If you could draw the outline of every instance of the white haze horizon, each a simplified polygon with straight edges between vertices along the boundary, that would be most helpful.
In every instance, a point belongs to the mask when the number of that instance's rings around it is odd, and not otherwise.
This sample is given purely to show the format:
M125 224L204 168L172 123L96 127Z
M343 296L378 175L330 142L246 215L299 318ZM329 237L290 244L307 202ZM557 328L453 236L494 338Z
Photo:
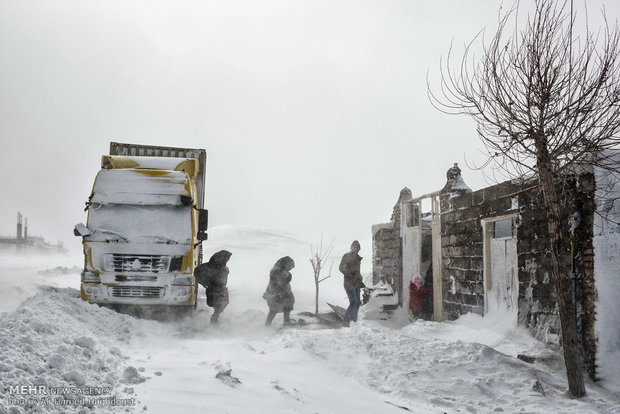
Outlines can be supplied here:
M512 5L499 0L445 1L216 1L100 2L0 0L0 157L0 236L14 236L17 211L28 218L29 234L63 241L72 253L81 251L80 239L72 236L73 225L87 220L83 208L110 141L207 149L206 203L213 227L228 224L277 229L317 243L321 239L345 244L354 239L370 239L371 225L388 221L400 190L407 185L415 195L436 191L445 185L445 171L458 161L465 181L474 191L493 183L493 172L468 169L483 162L475 126L469 118L444 115L431 106L427 97L427 74L431 87L438 88L440 59L445 59L452 42L457 53L484 28L493 34L499 13ZM602 7L613 24L620 14L618 1L588 1L588 18L593 29L600 27ZM532 1L521 1L521 17L532 8ZM583 3L574 8L583 17Z

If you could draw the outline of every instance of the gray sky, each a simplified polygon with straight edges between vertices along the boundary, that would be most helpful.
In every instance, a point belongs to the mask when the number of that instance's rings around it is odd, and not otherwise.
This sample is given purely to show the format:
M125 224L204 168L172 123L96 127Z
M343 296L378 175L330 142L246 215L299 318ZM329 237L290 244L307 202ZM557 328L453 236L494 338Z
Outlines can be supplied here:
M53 241L62 240L79 252L79 239L72 237L73 224L87 220L83 207L110 141L207 148L207 205L212 225L239 224L288 231L310 241L323 237L340 241L370 238L370 225L388 221L400 189L407 185L417 196L443 187L447 168L459 161L465 181L475 190L487 185L481 172L467 169L464 161L481 162L480 146L472 120L441 114L430 105L426 93L426 73L437 86L439 59L446 55L452 39L460 47L485 27L493 33L501 0L336 1L0 1L0 173L0 235L13 235L17 210L29 218L29 231ZM613 1L588 1L591 23L595 23L603 4L611 21L620 17L620 5Z

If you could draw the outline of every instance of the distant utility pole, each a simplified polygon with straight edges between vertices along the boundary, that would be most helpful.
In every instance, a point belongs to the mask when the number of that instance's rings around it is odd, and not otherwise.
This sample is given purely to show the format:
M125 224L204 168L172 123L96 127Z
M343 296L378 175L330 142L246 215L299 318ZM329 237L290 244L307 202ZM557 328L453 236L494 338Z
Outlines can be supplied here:
M17 212L17 223L16 244L16 250L19 251L21 250L22 228L22 216L21 212Z

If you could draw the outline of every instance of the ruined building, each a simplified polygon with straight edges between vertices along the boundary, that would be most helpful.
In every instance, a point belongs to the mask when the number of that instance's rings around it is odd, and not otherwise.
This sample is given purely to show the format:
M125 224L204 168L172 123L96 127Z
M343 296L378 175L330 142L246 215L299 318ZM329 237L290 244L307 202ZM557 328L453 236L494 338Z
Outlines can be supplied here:
M447 171L447 181L442 190L415 197L407 187L401 191L389 222L373 226L373 277L375 282L382 279L390 283L399 296L399 303L407 306L409 299L408 284L414 275L420 275L427 286L433 288L433 317L434 321L451 320L470 312L482 315L500 311L512 316L513 323L525 327L538 339L550 344L560 344L560 323L552 277L546 217L541 193L536 180L526 178L505 182L473 192L464 182L457 164ZM597 378L597 368L614 342L620 341L620 311L616 298L620 296L620 254L618 249L620 208L617 200L620 189L618 179L591 166L566 175L557 187L563 198L561 219L569 236L562 248L563 270L572 273L575 282L573 288L579 329L582 339L585 363L592 378Z

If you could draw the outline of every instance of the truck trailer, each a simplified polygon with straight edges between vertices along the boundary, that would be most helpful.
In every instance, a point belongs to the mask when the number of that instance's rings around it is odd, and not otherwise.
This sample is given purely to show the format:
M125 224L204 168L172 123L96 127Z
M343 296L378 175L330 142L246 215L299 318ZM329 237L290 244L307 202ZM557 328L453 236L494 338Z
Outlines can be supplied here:
M130 144L110 142L110 155L102 155L101 168L95 178L91 193L86 203L87 223L75 225L74 234L83 238L84 268L81 277L81 298L90 303L128 305L163 305L196 307L198 288L193 272L202 260L202 241L207 239L208 212L204 207L206 153L205 149L194 149Z

